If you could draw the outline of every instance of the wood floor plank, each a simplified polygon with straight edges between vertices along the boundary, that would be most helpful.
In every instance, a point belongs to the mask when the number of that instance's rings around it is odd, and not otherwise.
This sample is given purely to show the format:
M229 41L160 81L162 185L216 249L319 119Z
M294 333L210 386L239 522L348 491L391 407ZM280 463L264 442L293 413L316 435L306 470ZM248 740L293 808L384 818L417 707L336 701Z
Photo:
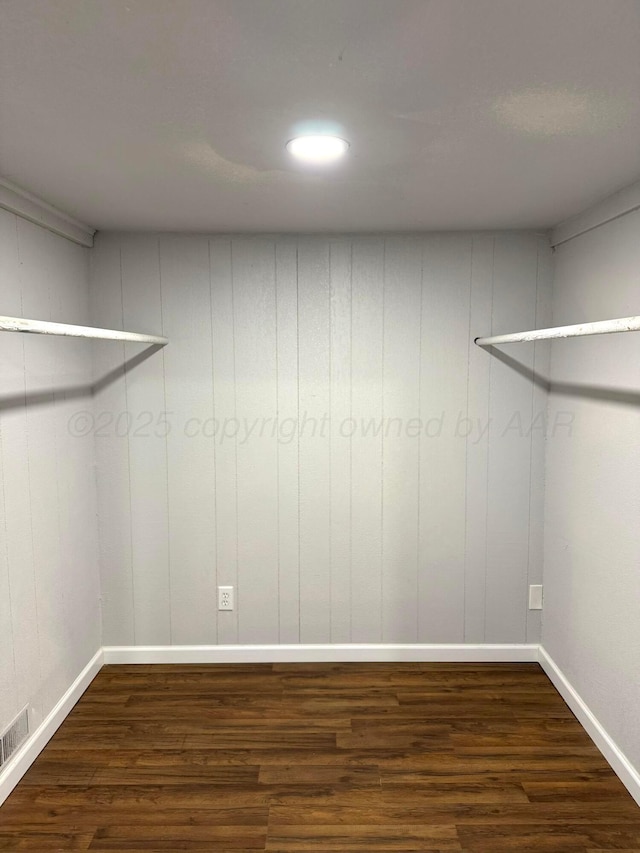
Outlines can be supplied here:
M630 799L615 803L609 801L592 803L587 811L581 803L564 802L551 805L543 803L469 804L430 803L426 801L412 805L400 804L375 808L340 805L317 805L310 803L299 805L271 806L269 813L270 825L310 823L314 825L327 824L333 825L348 824L393 824L397 823L437 825L454 823L457 827L480 825L486 825L494 828L499 825L517 826L522 824L539 826L547 826L555 824L576 826L582 823L592 827L614 823L621 828L627 825L638 827L638 809L635 803Z
M275 805L299 805L303 804L352 806L375 809L387 806L419 806L437 802L452 804L467 803L471 804L486 803L529 802L520 784L500 780L496 782L476 777L471 780L439 779L419 787L405 786L388 786L378 789L368 787L356 789L349 785L320 787L281 786L270 791L270 802Z
M36 805L47 805L53 807L68 804L110 804L114 816L122 811L129 811L147 807L163 810L175 808L196 810L194 811L223 808L241 808L270 805L272 796L265 786L257 785L253 786L245 785L238 788L220 787L213 787L205 783L198 784L184 783L183 784L141 785L93 785L86 787L59 785L55 787L31 789L33 800Z
M276 727L272 726L271 722L266 726L223 728L198 734L188 734L184 739L184 748L189 749L244 749L248 747L258 751L280 749L291 747L310 750L334 749L336 745L336 733L328 728L315 729L311 726L300 728L281 724Z
M295 765L332 766L342 768L365 766L381 766L388 762L404 767L422 759L422 755L418 750L406 751L381 748L377 750L348 750L324 747L321 751L314 750L310 756L310 750L300 748L262 749L258 750L244 749L214 749L150 750L125 750L105 756L99 751L82 751L82 761L99 761L101 767L105 761L108 767L156 767L189 765L215 766L224 765L250 765L258 763L263 768Z
M486 774L519 775L523 778L533 779L536 773L549 774L548 782L553 781L559 774L573 776L577 773L606 774L608 778L616 778L611 771L602 767L602 756L590 754L584 755L550 753L541 751L534 754L483 755L479 756L466 754L460 755L452 752L421 755L419 766L414 769L396 768L391 762L382 771L382 782L389 784L411 784L414 779L417 785L421 778L432 778L441 775L468 774Z
M584 823L574 824L568 822L563 824L547 825L543 827L532 825L515 827L507 833L497 837L494 830L487 826L469 826L459 827L459 835L463 844L480 853L491 850L497 853L514 849L527 851L542 850L583 850L593 846L604 847L617 845L624 847L638 847L640 843L640 834L635 830L614 825L605 825L591 826Z
M143 767L118 766L103 768L96 771L92 780L93 785L114 785L118 786L151 784L158 785L197 784L203 783L215 788L222 786L228 789L254 785L258 780L260 769L258 765L181 765L171 764L163 766Z
M331 785L361 787L380 787L380 773L376 765L370 765L346 767L309 764L296 764L275 767L271 766L264 766L260 769L259 782L266 785Z
M411 851L453 853L530 853L640 853L640 811L537 664L330 664L105 666L0 811L0 851L46 851L236 853L311 851L318 853Z
M63 828L80 824L93 827L108 826L113 819L114 812L113 804L94 802L89 805L83 802L74 805L68 804L55 806L29 803L19 805L7 810L7 817L2 820L2 832L7 833L12 832L18 834L28 825L31 831L47 829L51 831L59 827ZM163 808L163 818L173 826L185 825L190 826L257 826L266 827L269 816L269 806L252 807L220 808L214 806L206 809L174 808ZM154 804L146 804L139 802L129 810L121 809L119 815L125 822L149 825L158 825L158 807Z
M35 829L24 827L18 832L9 832L0 829L0 850L13 851L32 851L32 853L48 851L85 851L89 849L94 833L90 832L59 832Z
M532 781L524 780L523 786L531 802L582 801L586 803L590 801L615 800L626 794L624 787L618 778L611 772L604 770L602 777L594 779L588 776L575 780L560 780L554 781L536 780Z
M190 849L201 849L211 851L239 849L246 850L264 850L266 841L266 826L239 825L174 825L165 820L154 825L133 822L126 824L111 825L98 828L89 849L134 850L144 850L155 847L178 850L189 844Z
M335 826L325 825L282 825L269 831L266 849L270 851L324 851L340 851L344 850L375 851L456 851L460 853L461 849L455 825L429 826L421 823L414 825L396 823L389 825L374 825L366 824L348 826L342 825Z

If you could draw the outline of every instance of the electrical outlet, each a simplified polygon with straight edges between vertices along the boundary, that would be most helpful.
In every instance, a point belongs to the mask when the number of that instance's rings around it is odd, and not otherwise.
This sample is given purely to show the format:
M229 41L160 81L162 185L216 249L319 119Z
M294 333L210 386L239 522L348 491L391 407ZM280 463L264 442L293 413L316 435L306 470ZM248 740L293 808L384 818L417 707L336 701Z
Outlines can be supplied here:
M218 586L218 610L223 611L232 611L234 608L234 590L233 586Z
M541 610L543 605L543 585L529 585L529 610Z

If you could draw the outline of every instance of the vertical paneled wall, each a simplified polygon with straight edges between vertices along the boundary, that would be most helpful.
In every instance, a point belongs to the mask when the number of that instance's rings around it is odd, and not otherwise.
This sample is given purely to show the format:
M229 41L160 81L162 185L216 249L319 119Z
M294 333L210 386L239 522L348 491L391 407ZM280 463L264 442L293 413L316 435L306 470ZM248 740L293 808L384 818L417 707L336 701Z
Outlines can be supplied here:
M94 429L98 467L101 567L106 644L312 643L347 642L537 642L538 616L527 611L527 585L541 578L545 390L532 381L532 369L546 375L548 353L541 345L522 345L504 361L472 345L476 335L543 325L549 320L550 256L547 238L530 233L401 236L297 237L101 234L92 255L93 323L167 334L171 344L154 354L133 345L95 349L96 381L115 377L96 396ZM236 587L236 610L217 612L216 587L221 583Z
M639 333L585 337L553 342L551 373L554 388L549 401L550 417L561 426L551 434L547 447L548 482L546 500L544 647L630 762L640 770L640 621L637 614L640 595L640 337ZM640 314L640 211L635 210L558 246L556 254L552 320L559 325ZM603 221L602 210L595 208L592 221Z
M41 722L101 645L93 436L86 428L91 408L91 341L0 332L0 730L26 705L30 705L32 727ZM6 211L0 209L0 314L81 324L89 321L89 251Z

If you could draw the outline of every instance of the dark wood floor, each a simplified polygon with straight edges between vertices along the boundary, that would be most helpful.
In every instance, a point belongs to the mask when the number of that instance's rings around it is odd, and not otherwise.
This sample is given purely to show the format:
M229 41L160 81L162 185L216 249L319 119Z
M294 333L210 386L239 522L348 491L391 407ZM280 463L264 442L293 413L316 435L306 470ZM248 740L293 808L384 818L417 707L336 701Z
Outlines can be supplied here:
M0 850L23 851L273 851L454 851L458 853L632 851L640 853L640 808L635 804L537 665L392 664L229 666L106 666L0 811Z

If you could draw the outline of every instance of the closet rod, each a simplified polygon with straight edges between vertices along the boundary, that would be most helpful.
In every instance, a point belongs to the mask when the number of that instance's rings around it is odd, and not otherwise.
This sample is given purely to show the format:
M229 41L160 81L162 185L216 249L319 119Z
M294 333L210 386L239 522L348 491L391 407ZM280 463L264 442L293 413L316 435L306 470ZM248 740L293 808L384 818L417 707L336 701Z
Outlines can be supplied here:
M63 336L154 344L162 346L168 344L168 338L162 336L99 328L20 318L0 316L0 331L20 332L36 334Z
M475 338L475 343L479 346L488 346L502 344L574 337L615 333L633 331L640 331L640 315L623 318L600 321L535 330Z

